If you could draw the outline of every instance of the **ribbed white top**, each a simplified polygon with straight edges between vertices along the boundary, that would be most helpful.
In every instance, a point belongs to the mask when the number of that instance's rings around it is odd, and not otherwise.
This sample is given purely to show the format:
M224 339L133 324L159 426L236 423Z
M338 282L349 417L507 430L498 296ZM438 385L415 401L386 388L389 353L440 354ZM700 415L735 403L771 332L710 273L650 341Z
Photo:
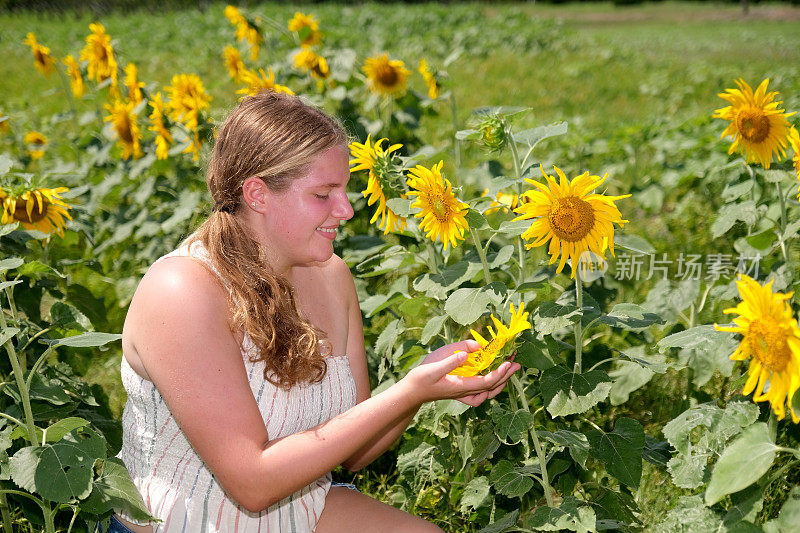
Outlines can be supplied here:
M261 513L251 513L241 507L227 495L187 440L154 384L139 376L123 357L121 368L122 383L128 395L122 418L123 444L118 456L125 464L152 515L163 521L153 524L155 532L175 533L216 532L313 532L323 508L331 480L330 472ZM356 391L347 356L331 356L327 358L327 373L320 382L300 385L287 390L276 387L263 378L263 363L253 363L249 360L258 350L246 333L241 350L250 385L271 439L276 439L309 429L353 407L356 401ZM184 246L159 259L175 256L191 256L200 259L213 268L201 243L195 241L190 248ZM116 510L118 515L132 522L138 523L121 510Z

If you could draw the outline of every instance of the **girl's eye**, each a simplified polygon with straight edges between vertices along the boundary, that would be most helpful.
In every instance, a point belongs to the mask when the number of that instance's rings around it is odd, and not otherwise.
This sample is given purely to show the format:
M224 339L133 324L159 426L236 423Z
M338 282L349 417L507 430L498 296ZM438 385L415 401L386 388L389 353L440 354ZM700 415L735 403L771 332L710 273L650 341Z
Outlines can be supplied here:
M329 198L329 195L325 195L315 194L314 196L319 199L325 200Z

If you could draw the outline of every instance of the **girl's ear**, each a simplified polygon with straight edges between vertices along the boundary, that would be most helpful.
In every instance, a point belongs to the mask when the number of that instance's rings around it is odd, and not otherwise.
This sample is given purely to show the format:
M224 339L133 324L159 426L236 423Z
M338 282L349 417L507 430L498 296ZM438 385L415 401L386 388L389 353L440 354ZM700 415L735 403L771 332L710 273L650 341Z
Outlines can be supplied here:
M253 210L261 213L265 207L265 202L270 192L261 178L253 176L244 180L242 188L244 205Z

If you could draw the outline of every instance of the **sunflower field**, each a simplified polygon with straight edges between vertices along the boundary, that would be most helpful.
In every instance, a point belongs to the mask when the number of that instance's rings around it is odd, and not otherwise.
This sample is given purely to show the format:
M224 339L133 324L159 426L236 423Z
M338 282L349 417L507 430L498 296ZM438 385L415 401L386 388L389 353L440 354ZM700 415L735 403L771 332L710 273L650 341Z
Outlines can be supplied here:
M0 521L3 531L82 531L124 506L134 518L148 514L117 454L121 445L120 331L136 284L153 260L175 248L212 210L203 175L217 124L242 96L266 90L297 94L339 118L352 135L350 197L356 213L334 244L353 272L364 319L368 361L375 393L397 381L427 353L445 343L472 337L482 346L454 374L475 376L510 358L523 365L500 395L475 409L451 400L425 404L396 446L362 472L335 471L333 478L454 532L612 531L781 533L800 530L800 273L800 9L783 4L752 6L746 18L737 6L662 3L622 10L609 4L544 6L527 4L242 6L212 3L199 10L114 13L96 19L80 13L0 13L0 332L6 362L0 364Z

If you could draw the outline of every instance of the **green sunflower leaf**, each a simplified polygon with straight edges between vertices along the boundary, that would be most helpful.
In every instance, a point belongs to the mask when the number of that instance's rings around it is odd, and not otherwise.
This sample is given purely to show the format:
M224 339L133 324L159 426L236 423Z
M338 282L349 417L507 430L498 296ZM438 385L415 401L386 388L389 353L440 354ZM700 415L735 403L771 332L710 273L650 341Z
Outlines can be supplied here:
M599 317L598 322L617 328L634 331L643 329L654 324L663 324L664 320L659 316L646 310L638 305L630 303L621 303L614 306L610 313Z
M599 369L579 374L571 372L562 366L555 366L542 372L540 384L545 406L552 417L572 415L585 412L607 398L612 386L611 380L607 374Z
M528 429L532 424L533 420L533 416L528 410L522 409L512 411L498 404L492 404L491 417L494 424L495 432L500 440L512 444L516 444L526 437Z
M575 531L581 533L586 533L592 531L597 531L597 518L593 509L573 496L567 496L558 508L544 506L538 507L529 520L529 524L534 530L543 531Z
M775 459L778 448L774 443L767 425L762 422L757 422L748 428L729 446L725 449L713 469L710 481L705 494L706 505L713 505L725 496L743 489L755 482L769 470Z
M135 519L142 520L152 520L156 518L151 516L128 472L123 462L115 457L104 459L100 477L94 483L89 497L81 503L81 509L96 515L100 515L114 508L123 508Z
M477 509L487 500L490 492L490 487L488 478L484 476L480 476L471 480L465 487L461 499L459 509L464 514L468 513L472 510Z
M545 301L532 313L532 320L534 329L540 336L551 335L560 330L570 327L576 322L581 319L582 313L580 309L576 306L571 304L560 304L550 301Z
M633 488L638 488L642 471L642 454L645 444L645 433L640 423L633 419L622 417L616 421L614 430L609 433L598 431L591 431L586 434L591 447L591 455L603 462L608 473L623 483Z
M489 480L494 489L499 493L509 497L521 497L533 488L534 482L532 478L521 473L519 468L515 468L511 462L503 459L497 462L493 467L490 474Z
M559 446L567 447L573 460L582 467L584 467L589 454L589 442L586 436L582 433L565 430L559 430L553 433L546 431L538 431L540 437L550 442Z

